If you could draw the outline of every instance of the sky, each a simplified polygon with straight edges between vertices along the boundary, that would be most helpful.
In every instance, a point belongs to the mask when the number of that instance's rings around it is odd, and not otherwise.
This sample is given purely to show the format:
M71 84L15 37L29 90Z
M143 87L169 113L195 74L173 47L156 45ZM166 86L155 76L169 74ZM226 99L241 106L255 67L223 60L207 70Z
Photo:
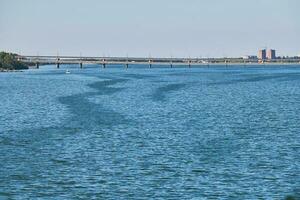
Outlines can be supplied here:
M294 0L0 0L0 51L8 51L26 55L50 55L99 56L168 57L236 57L247 55L256 55L259 48L269 48L276 49L278 55L300 55L300 0Z

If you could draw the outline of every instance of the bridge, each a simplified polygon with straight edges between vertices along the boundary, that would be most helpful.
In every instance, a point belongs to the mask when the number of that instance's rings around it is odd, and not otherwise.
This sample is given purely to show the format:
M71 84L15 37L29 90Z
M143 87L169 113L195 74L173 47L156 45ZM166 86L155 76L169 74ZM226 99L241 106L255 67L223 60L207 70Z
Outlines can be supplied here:
M151 69L152 65L168 65L171 67L178 65L186 65L190 67L197 64L204 64L209 62L202 60L200 61L196 59L176 58L150 58L128 57L90 57L68 56L17 56L18 60L31 65L35 65L37 69L41 65L50 64L54 64L58 68L63 64L79 64L80 68L82 68L84 64L96 64L100 65L104 68L110 65L122 65L127 68L131 65L148 65Z
M21 55L17 56L18 60L28 64L37 68L41 65L51 64L56 65L57 68L60 68L60 65L67 64L78 64L81 69L84 64L96 64L101 66L105 68L109 65L121 65L127 68L131 65L146 65L150 68L154 65L167 66L171 67L180 66L185 66L190 67L195 66L206 65L207 66L215 64L221 64L225 65L234 64L239 64L243 65L250 64L296 64L300 65L300 58L281 59L265 60L254 59L232 58L150 58L128 57L92 57L70 56L28 56Z

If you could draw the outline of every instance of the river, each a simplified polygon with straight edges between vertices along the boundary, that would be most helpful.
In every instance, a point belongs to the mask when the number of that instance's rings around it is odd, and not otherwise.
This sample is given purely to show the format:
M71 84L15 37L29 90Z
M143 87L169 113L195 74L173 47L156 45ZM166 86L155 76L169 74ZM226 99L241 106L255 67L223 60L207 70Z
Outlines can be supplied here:
M109 66L105 69L95 65L84 66L83 70L76 65L62 65L60 69L50 65L17 73L0 73L0 199L240 199L282 199L288 195L300 195L300 67L292 66L223 66L191 68L166 68L160 67L149 69L145 66L138 66L125 69L121 66ZM72 73L66 74L67 69Z

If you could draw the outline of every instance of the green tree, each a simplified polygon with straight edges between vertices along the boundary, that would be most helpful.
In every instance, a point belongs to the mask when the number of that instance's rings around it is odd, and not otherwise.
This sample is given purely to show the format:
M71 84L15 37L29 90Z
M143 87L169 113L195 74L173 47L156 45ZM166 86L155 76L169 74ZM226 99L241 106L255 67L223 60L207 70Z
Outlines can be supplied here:
M2 69L17 70L24 69L28 69L28 65L22 62L18 61L17 57L18 55L16 54L4 52L0 52L0 68Z

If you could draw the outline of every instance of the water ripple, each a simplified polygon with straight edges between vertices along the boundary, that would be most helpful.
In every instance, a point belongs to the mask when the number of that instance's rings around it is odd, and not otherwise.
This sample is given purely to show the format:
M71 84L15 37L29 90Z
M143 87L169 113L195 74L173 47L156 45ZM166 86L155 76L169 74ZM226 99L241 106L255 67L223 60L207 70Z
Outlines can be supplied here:
M121 69L113 68L99 69L99 66L90 66L83 70L78 69L73 66L63 66L58 70L53 66L47 66L36 71L32 70L19 74L10 73L0 74L0 119L0 199L282 199L289 195L296 196L300 194L299 188L300 118L300 89L299 68L255 67L251 68L241 67L228 68L220 67L181 69L156 69L138 68ZM71 70L71 74L64 74L65 67Z

